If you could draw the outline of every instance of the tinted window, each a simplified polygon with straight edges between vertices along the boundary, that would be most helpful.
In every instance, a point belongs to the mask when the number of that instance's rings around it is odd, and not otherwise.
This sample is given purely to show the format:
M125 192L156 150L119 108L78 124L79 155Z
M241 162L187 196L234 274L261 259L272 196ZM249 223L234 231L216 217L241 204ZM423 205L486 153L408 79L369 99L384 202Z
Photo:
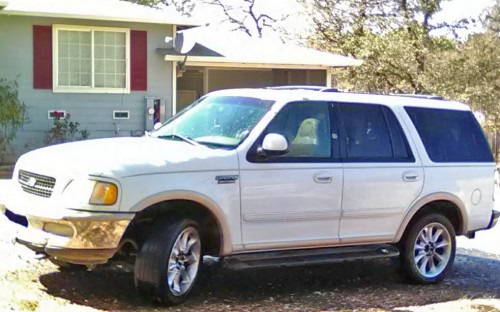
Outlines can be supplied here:
M493 158L486 139L478 123L473 114L469 111L458 111L452 110L406 107L405 109L409 115L417 130L425 146L428 155L431 160L435 162L492 162Z
M377 105L353 104L338 104L341 119L343 123L343 140L345 147L345 158L349 161L414 161L403 133L396 118L390 109Z
M331 142L330 117L328 103L308 102L295 102L288 104L282 109L268 126L267 133L277 133L283 135L289 143L289 152L279 158L319 158L330 157L331 153Z

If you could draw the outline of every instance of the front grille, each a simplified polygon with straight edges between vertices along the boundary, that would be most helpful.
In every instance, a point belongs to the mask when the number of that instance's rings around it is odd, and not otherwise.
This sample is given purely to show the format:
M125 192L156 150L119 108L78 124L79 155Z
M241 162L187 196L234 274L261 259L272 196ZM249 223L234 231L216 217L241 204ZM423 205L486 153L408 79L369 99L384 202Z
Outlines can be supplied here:
M52 194L54 186L55 186L56 180L55 178L41 175L21 170L20 169L18 180L23 190L28 193L39 196L49 198Z

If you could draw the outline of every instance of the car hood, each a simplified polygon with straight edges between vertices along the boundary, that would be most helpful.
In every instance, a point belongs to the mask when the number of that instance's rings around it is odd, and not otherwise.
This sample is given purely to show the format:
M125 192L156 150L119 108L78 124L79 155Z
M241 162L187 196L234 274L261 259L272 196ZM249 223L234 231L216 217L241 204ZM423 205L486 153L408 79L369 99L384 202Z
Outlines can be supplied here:
M233 170L238 168L237 158L235 150L214 149L201 145L192 145L186 142L146 137L139 138L122 138L100 139L62 144L43 148L25 154L21 157L16 165L16 172L20 169L39 174L53 176L60 175L69 176L88 175L118 178L139 175L186 171Z

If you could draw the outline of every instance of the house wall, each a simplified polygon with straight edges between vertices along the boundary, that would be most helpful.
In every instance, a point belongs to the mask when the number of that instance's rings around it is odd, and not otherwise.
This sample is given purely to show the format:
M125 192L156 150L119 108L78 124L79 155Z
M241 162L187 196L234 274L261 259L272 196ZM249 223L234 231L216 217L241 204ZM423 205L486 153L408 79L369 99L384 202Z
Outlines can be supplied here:
M285 85L326 85L326 70L298 69L217 69L208 68L208 91L212 91L229 88L278 86Z
M159 25L135 23L28 17L0 15L0 78L4 78L17 81L19 85L19 97L27 106L27 116L29 120L18 133L14 145L16 155L26 151L43 145L47 132L53 126L53 121L47 118L48 110L63 110L71 114L71 120L80 122L80 129L87 129L90 133L90 138L138 135L145 129L145 118L146 104L145 97L157 97L165 100L167 113L172 111L172 63L164 61L164 56L157 52L157 48L165 48L165 36L172 36L173 27L169 25ZM129 29L147 31L147 91L132 91L128 94L54 93L50 90L33 89L33 25L51 25L54 24L78 25L129 28ZM130 120L114 120L112 114L113 110L130 110Z
M273 73L272 69L209 69L208 74L208 92L221 89L245 87L252 88L265 87L273 84Z
M304 69L217 69L213 69L209 68L208 75L208 91L211 91L230 88L256 88L272 86L293 85L317 85L322 86L326 85L326 70Z

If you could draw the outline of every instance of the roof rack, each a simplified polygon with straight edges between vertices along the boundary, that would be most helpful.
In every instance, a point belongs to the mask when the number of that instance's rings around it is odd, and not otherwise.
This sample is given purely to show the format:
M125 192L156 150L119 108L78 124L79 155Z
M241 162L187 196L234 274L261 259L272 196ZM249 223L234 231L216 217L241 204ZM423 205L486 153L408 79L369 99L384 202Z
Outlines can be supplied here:
M305 90L323 92L340 92L339 90L334 88L323 86L303 85L288 85L284 86L278 86L268 87L265 89L278 90Z

